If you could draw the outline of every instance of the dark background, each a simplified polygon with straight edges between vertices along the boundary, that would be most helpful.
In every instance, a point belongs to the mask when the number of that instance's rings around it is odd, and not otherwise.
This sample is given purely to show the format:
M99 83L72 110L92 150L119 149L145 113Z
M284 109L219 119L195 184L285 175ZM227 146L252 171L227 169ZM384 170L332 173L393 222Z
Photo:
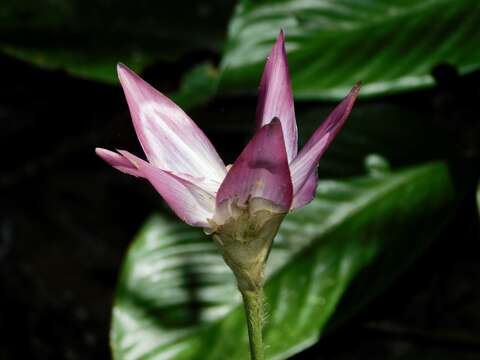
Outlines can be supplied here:
M148 184L118 173L95 156L94 147L127 149L141 155L120 86L75 78L62 71L42 70L5 55L0 55L0 129L2 168L0 178L1 205L0 237L0 359L109 359L108 336L113 293L121 262L130 241L144 219L153 211L164 206L160 198ZM410 106L425 105L448 143L436 145L436 154L446 155L460 195L453 222L433 244L397 282L358 315L294 359L480 359L480 277L478 213L474 194L478 172L480 73L460 77L449 66L439 66L433 71L438 83L433 89L388 97L381 102ZM218 98L188 111L204 130L228 163L232 163L253 130L255 97ZM147 68L144 79L166 92L178 88L184 70L204 59L218 64L219 58L213 52L192 52L174 62L159 62ZM233 115L240 108L253 110L241 123ZM394 166L408 164L409 153L394 159ZM375 107L377 99L359 101ZM222 126L216 126L218 119L223 119Z
M159 197L147 184L117 173L94 155L94 146L128 148L140 153L121 88L73 78L62 72L43 71L2 55L0 65L4 72L0 89L1 140L3 164L1 179L2 203L0 257L0 327L2 335L0 358L5 359L101 359L109 357L108 332L113 292L121 261L130 240L146 216L162 205ZM412 354L421 359L480 359L480 270L477 214L473 196L466 195L456 214L456 220L434 244L396 284L359 315L298 358L353 359L401 359ZM232 100L217 100L193 111L224 157L232 161L248 137L250 125L233 126L228 134L220 133L203 121L211 113L221 116L228 113ZM476 75L457 80L461 85L447 90L478 93ZM475 159L453 154L452 168L465 172L476 164ZM173 67L164 74L157 68L148 69L146 78L155 84L165 77L172 78ZM444 97L440 87L424 93L435 101ZM465 100L459 95L449 105L454 109ZM244 98L241 102L254 108L255 99ZM478 118L470 120L478 129Z

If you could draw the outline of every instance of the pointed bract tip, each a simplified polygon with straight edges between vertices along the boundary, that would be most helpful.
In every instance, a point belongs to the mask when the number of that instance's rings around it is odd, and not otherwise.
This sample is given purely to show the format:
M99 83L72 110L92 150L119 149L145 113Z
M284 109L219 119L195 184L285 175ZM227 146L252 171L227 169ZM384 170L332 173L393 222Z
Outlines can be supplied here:
M354 86L351 91L353 93L354 93L358 94L361 89L362 85L362 81L358 81Z
M360 91L362 86L362 82L360 81L359 81L355 83L355 84L351 89L345 98L348 98L353 99L354 102Z
M271 125L272 126L277 126L281 125L280 119L277 116L273 117L273 118L270 123L265 126Z
M99 156L104 155L102 154L108 153L108 150L101 148L97 148L99 147L95 148L95 153Z
M285 40L285 34L283 30L284 29L281 29L278 36L276 41L276 45L282 44L280 45L284 46Z
M137 76L132 70L122 63L117 63L117 73L120 80L121 80L126 77L131 76Z
M120 72L121 72L125 70L126 70L126 66L122 63L121 62L117 63L117 73L120 74Z
M264 125L261 129L266 128L266 129L268 132L269 133L276 131L280 131L280 134L281 132L283 137L283 131L281 125L281 123L278 117L274 117L268 124ZM281 129L277 130L278 126Z

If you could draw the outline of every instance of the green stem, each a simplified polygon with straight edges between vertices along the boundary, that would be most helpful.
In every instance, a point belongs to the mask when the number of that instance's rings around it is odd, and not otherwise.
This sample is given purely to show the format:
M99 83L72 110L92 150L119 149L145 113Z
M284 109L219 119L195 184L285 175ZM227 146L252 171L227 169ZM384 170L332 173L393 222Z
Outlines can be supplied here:
M241 290L245 309L249 337L251 360L264 360L264 353L262 333L264 314L263 289L260 287L254 291L246 290Z

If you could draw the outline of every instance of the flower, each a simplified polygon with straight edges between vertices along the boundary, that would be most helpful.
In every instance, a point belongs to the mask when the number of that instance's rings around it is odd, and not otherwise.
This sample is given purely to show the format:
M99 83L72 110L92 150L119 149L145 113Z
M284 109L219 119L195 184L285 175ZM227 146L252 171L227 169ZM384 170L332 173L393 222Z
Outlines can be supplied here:
M267 59L260 86L256 120L256 133L233 165L226 167L207 137L188 116L175 103L159 92L122 64L118 64L118 75L128 103L136 133L148 160L143 160L122 149L117 153L97 147L96 153L114 168L131 175L147 179L182 220L191 225L204 228L206 232L212 234L226 261L237 276L240 288L249 288L257 286L262 277L263 268L274 237L286 213L292 209L303 207L314 198L317 180L317 167L320 158L345 122L352 108L360 88L358 83L314 133L301 151L297 152L297 130L292 92L284 43L284 35L282 31Z

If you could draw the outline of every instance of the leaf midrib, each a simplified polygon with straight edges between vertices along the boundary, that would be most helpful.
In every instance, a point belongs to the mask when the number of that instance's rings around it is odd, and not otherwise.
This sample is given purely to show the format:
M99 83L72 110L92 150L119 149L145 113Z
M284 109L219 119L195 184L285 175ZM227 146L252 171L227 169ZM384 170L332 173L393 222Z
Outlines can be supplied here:
M392 175L399 178L390 180L386 185L380 187L383 189L367 197L365 201L360 205L356 207L343 218L332 225L326 230L315 235L315 236L310 242L310 243L291 255L285 263L269 275L266 282L267 287L269 283L269 280L275 277L290 264L290 260L294 258L299 254L315 244L315 239L322 237L338 228L339 225L348 220L356 216L357 214L371 206L391 193L392 189L396 189L408 185L409 180L415 178L432 169L441 165L441 162L434 162L421 167L410 170L405 170L405 173ZM183 337L175 339L177 344L181 342L186 341L201 332L207 331L220 323L241 305L237 302L234 306L232 302L232 308L220 318L207 324L200 325L197 327L193 327L190 332ZM373 190L367 191L370 193L379 189L375 187Z

